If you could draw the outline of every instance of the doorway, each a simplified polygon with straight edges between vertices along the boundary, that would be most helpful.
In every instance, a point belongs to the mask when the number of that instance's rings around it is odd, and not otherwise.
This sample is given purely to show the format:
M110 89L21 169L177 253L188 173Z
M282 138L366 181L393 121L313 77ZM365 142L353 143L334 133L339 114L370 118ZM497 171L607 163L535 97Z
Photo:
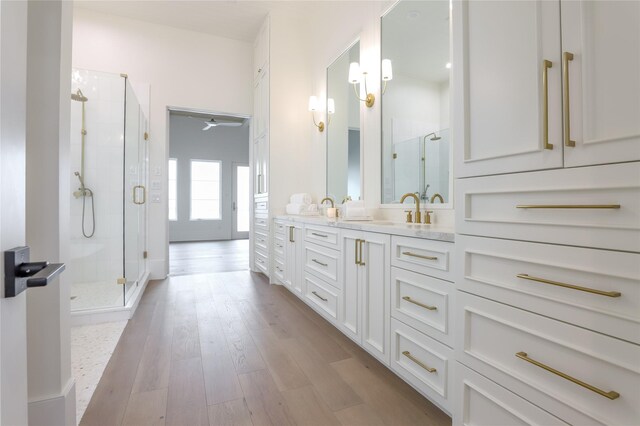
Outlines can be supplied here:
M250 168L248 164L243 164L233 163L233 179L232 190L233 194L232 209L232 239L249 239L250 215L250 204L251 200L250 187Z

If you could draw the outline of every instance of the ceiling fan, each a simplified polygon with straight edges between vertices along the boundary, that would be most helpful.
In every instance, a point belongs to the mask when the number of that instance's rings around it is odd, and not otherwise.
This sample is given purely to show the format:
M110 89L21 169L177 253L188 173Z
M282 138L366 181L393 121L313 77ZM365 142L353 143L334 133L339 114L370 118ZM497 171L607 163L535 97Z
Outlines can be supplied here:
M212 117L211 119L204 122L206 126L201 130L206 131L214 127L220 126L235 127L241 126L243 124L242 122L230 121L227 122L219 121Z

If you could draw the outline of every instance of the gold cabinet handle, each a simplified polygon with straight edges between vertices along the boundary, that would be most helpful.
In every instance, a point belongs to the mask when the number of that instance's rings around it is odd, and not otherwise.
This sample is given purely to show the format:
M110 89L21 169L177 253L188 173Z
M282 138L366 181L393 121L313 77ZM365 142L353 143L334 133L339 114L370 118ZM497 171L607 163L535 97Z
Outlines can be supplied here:
M553 66L551 61L547 60L543 60L542 84L543 86L543 149L553 150L553 144L549 143L549 118L548 95L548 69Z
M621 293L616 291L604 291L570 284L554 281L536 277L530 276L527 274L518 274L517 278L538 282L542 283L576 290L613 298L621 296Z
M561 377L569 381L592 391L611 400L615 400L621 396L618 392L612 391L607 392L586 383L580 380L561 372L538 361L529 358L526 352L518 352L514 355L519 358L534 365L552 373Z
M402 299L408 302L416 305L431 311L437 310L437 306L432 306L424 304L420 302L416 301L412 299L408 296L406 296L402 297Z
M293 243L295 243L294 236L294 228L293 226L289 226L289 241Z
M620 209L622 205L618 204L609 204L611 205L604 204L599 205L516 205L516 208L521 209Z
M329 300L326 298L324 298L317 293L318 292L312 291L312 295L313 294L318 298L326 302L327 301Z
M359 265L358 254L358 245L360 240L358 239L357 239L353 242L355 242L355 264L358 265Z
M570 110L569 87L569 62L574 59L573 53L568 52L564 52L562 57L563 61L563 68L562 72L563 78L563 94L564 136L565 146L571 147L575 147L575 141L571 140L570 133L571 133L570 126Z
M324 263L321 262L316 259L312 259L313 262L320 265L327 268L328 264Z
M357 263L361 266L365 266L366 265L364 261L362 260L363 252L363 246L365 242L365 240L360 239L359 242L360 247L359 254L359 263Z
M430 256L422 255L410 252L406 251L408 252L402 252L403 255L413 257L429 260L436 260L439 258L435 256Z
M437 368L429 367L416 358L408 351L403 351L402 354L421 367L430 373L434 373L437 372Z
M310 233L315 236L322 237L322 238L326 238L329 236L321 234L319 234L314 232Z

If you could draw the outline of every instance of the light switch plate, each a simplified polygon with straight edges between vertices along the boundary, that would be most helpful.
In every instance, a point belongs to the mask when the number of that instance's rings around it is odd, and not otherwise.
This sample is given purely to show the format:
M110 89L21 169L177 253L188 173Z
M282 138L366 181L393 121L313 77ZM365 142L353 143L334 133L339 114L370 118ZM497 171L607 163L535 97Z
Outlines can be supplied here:
M160 203L161 201L161 196L159 192L152 192L151 195L151 202L154 203Z
M158 180L153 180L151 183L151 189L154 190L161 190L162 188L162 182Z

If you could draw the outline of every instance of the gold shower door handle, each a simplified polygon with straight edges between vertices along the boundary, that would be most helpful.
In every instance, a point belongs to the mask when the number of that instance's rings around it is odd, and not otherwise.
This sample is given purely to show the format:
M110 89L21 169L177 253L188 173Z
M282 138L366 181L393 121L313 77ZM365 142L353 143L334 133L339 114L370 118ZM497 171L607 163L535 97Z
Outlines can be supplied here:
M528 354L525 352L517 352L515 356L523 360L547 371L594 392L611 400L614 400L620 397L620 393L613 391L605 391L573 377L533 359L528 357Z
M133 187L132 194L133 203L137 205L141 205L145 204L146 200L146 190L145 186L141 185L137 185ZM137 192L138 188L142 190L142 201L138 201L137 196Z
M567 52L563 52L562 58L563 62L563 67L562 71L563 79L563 106L564 138L565 146L570 147L575 147L575 141L571 140L570 114L569 83L570 78L569 75L569 62L574 59L573 53Z
M553 66L551 61L547 60L543 60L542 84L543 86L543 149L553 150L553 144L549 143L549 122L548 87L548 69Z

